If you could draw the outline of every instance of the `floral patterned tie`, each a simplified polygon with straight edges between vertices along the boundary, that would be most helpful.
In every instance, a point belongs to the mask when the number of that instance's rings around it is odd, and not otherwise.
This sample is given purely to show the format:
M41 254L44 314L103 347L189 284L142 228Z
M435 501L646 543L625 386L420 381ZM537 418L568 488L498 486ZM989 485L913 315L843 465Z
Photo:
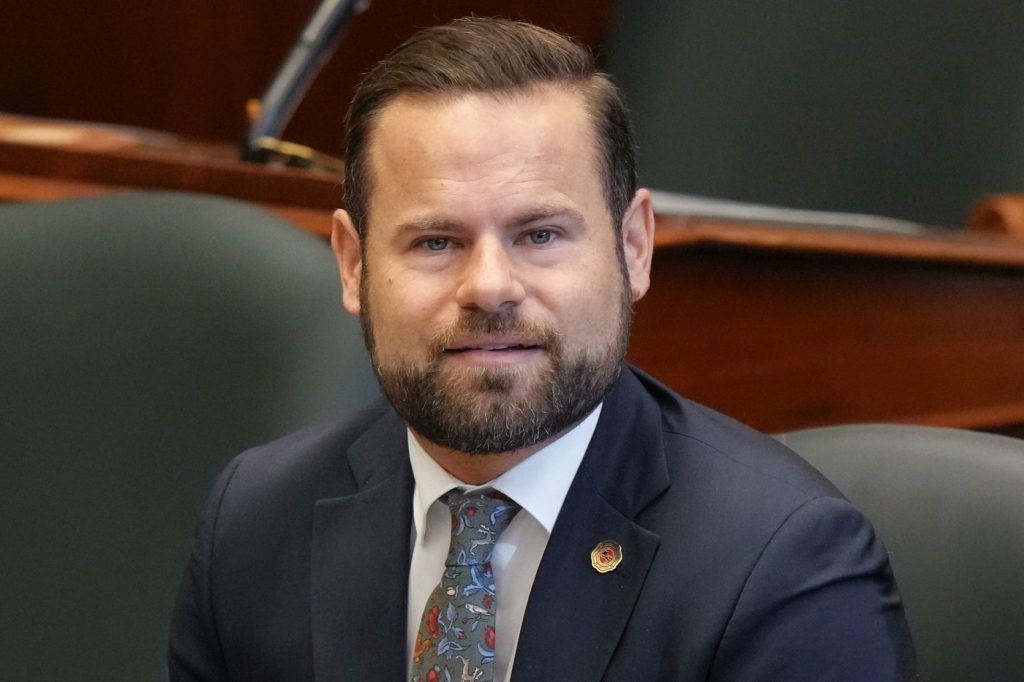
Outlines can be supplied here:
M450 508L452 520L451 542L441 581L428 598L417 635L410 672L412 682L490 682L494 679L493 666L495 646L495 584L490 560L495 543L521 507L501 493L491 490L467 492L453 490L441 498Z

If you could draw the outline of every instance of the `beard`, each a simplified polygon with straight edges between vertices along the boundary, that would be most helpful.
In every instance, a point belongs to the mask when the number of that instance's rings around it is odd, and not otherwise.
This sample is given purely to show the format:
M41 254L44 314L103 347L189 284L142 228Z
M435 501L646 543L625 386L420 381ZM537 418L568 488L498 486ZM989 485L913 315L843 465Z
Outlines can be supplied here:
M570 353L560 335L547 327L522 320L516 312L489 313L467 309L456 323L435 336L429 345L426 365L407 361L384 363L378 355L372 329L372 318L365 304L361 319L367 346L384 394L407 424L422 436L438 445L469 454L507 453L541 443L572 426L596 407L617 377L627 347L632 316L632 304L629 290L624 281L618 302L618 327L599 348L592 344ZM539 370L535 367L454 368L448 365L445 352L455 338L505 334L528 339L542 348L548 362Z

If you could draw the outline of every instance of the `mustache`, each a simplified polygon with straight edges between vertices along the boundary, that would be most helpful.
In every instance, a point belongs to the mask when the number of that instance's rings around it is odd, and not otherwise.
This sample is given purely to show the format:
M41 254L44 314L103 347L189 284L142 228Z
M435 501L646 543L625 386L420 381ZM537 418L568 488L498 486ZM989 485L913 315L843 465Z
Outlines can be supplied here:
M532 343L550 349L559 349L561 344L561 334L545 325L522 319L516 311L495 313L469 310L464 311L456 321L433 336L429 345L429 350L432 357L439 357L460 339L476 336L505 335L530 339Z

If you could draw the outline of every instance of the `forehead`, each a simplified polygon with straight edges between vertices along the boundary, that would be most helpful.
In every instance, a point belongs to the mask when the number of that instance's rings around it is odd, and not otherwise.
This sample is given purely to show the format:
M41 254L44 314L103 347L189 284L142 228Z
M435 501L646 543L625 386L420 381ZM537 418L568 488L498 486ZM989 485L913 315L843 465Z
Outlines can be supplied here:
M557 84L544 84L513 92L437 94L404 94L387 104L378 114L367 148L371 206L397 184L408 190L421 181L474 182L514 182L547 180L549 184L567 182L590 184L586 191L600 193L599 155L592 121L584 94L575 89Z
M376 114L370 137L370 147L382 135L392 136L416 121L433 124L446 121L456 122L474 118L495 121L504 111L521 121L524 129L539 130L549 125L565 124L585 128L586 137L592 137L587 98L580 89L567 84L555 83L539 83L521 88L503 91L422 93L404 93L389 101ZM531 111L532 115L522 116Z

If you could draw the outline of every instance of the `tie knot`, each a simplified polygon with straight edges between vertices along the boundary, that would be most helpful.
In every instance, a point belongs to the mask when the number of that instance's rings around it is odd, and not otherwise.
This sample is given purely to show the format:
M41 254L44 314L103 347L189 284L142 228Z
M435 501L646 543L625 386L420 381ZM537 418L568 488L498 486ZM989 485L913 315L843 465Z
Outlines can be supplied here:
M465 566L481 564L489 562L494 546L515 515L521 507L502 493L489 489L470 492L453 490L442 498L449 505L452 521L452 535L449 556L446 562L449 566Z

